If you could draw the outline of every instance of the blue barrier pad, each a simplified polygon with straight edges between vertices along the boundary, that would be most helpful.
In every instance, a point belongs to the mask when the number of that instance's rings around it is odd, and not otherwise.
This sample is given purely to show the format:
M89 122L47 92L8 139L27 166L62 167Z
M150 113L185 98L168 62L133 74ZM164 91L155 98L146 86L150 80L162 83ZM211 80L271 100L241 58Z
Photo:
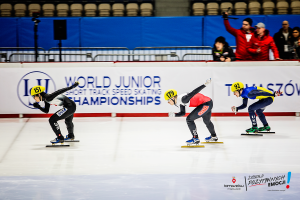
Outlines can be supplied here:
M273 37L275 33L279 31L282 27L282 23L285 19L286 20L288 21L291 28L293 28L297 26L300 27L300 15L268 15L266 16L267 22L266 27L270 32L271 36Z
M17 22L18 18L10 18L4 17L6 18L0 18L1 29L0 34L0 47L17 47Z
M221 36L225 37L230 46L236 46L235 37L228 32L227 32L225 27L223 18L220 16L208 16L204 18L204 31L203 45L206 46L214 46L214 42L217 37ZM231 16L233 17L240 18L236 20L232 19L229 19L230 26L236 29L240 29L242 27L242 23L244 19L250 17L253 21L252 27L253 26L260 22L266 23L266 18L263 14L262 16L258 15L252 15L250 16Z
M142 32L141 29L142 17L100 17L102 18L96 17L83 17L81 20L81 41L82 47L126 47L132 49L141 45Z
M45 18L39 18L40 22L38 26L38 46L43 48L47 50L52 47L58 47L58 40L54 40L54 33L53 20L67 20L67 40L62 40L62 47L80 47L80 36L79 38L80 32L79 25L80 17L71 17L73 18L67 17L64 18L60 17L53 17L49 18L43 17ZM30 17L26 17L18 19L19 47L34 47L34 23Z
M142 40L142 46L145 47L170 46L202 46L202 27L203 17L146 17L143 19Z

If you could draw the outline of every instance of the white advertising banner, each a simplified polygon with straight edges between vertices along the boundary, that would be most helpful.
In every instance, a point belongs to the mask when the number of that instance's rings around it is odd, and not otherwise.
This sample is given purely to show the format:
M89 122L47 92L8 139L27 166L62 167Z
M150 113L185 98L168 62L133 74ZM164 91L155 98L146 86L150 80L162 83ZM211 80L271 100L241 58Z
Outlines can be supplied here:
M17 68L15 62L11 68L9 64L0 64L0 90L1 94L0 103L0 114L42 113L33 107L34 100L30 95L30 89L36 85L44 85L48 94L62 88L71 86L75 81L79 81L80 85L76 88L64 93L77 104L76 113L156 113L179 112L178 108L174 106L170 106L164 99L164 92L168 89L176 89L179 94L191 91L204 83L208 78L212 77L213 83L200 92L212 98L214 102L213 112L231 112L230 107L242 105L242 99L234 97L230 90L230 85L236 81L240 81L249 86L255 85L264 87L273 91L279 90L283 91L283 96L276 98L273 104L266 109L266 112L300 112L300 106L299 102L300 92L300 66L264 66L257 63L257 66L245 67L228 66L216 67L219 63L189 62L173 62L125 63L100 63L26 63L20 64ZM59 109L52 105L49 113L54 113ZM248 106L256 101L249 100ZM194 108L188 108L186 112L190 112ZM248 112L246 109L241 112Z
M51 93L58 89L71 86L76 80L80 83L78 87L67 92L64 94L75 102L77 106L76 113L166 113L172 111L178 111L175 106L171 106L164 100L163 93L168 89L176 89L179 93L189 92L201 85L209 78L212 77L212 71L206 67L173 67L164 67L165 63L153 63L150 67L121 66L121 64L111 67L88 67L88 64L74 63L66 63L67 66L74 65L74 67L51 67L41 68L42 64L28 63L26 68L0 68L1 73L0 77L1 91L1 105L0 114L30 113L39 113L42 112L32 106L34 100L30 95L31 88L36 85L41 85L46 87L46 93ZM212 97L212 86L203 89L203 94ZM51 114L59 109L52 105L50 110ZM37 68L32 68L33 65L40 66ZM193 108L189 108L186 112L190 112ZM76 65L82 65L78 68Z

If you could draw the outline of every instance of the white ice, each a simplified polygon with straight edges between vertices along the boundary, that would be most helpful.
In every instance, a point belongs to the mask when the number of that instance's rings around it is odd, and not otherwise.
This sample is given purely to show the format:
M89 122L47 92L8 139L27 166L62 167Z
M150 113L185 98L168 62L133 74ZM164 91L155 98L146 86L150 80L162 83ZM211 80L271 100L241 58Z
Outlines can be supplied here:
M212 117L216 132L219 138L225 144L204 144L206 148L195 148L185 149L181 148L185 141L192 138L184 117L180 118L74 118L75 132L76 139L81 141L77 143L69 143L71 147L59 148L45 148L55 136L46 118L14 119L0 119L0 199L222 199L291 199L298 199L300 191L300 117L267 117L268 122L275 134L265 134L261 137L257 136L240 136L251 124L248 117ZM238 191L234 191L224 188L224 184L232 184L232 176L236 177L237 183L245 185L244 176L262 174L272 176L292 172L290 189L283 191L269 191L259 186ZM209 133L202 119L198 119L196 123L201 142ZM64 121L59 121L63 135L67 133ZM285 189L286 184L278 187Z

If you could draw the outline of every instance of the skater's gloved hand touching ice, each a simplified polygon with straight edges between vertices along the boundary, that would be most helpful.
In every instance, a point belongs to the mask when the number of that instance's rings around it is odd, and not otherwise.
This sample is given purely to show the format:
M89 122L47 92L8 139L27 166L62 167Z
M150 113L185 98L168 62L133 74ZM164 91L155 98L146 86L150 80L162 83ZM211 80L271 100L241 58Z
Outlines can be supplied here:
M77 81L71 86L71 90L72 89L78 86L79 84L79 82Z
M211 78L210 78L208 79L207 79L205 84L204 85L206 86L211 83Z
M169 117L175 117L175 113L174 112L170 112L168 113Z
M234 105L232 108L231 106L232 111L236 113L237 113L237 109Z
M274 94L275 97L281 96L283 92L279 91L276 91Z

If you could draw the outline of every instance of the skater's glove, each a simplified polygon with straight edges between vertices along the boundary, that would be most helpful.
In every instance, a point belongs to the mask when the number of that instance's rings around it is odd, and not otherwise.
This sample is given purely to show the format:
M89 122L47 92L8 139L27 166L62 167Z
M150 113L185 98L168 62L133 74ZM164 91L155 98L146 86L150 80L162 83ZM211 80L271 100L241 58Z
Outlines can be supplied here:
M237 113L237 109L234 105L232 108L231 106L232 111L236 113Z
M211 78L210 78L208 79L207 79L205 84L204 85L206 86L211 83Z
M78 86L79 84L79 82L77 81L71 86L71 90L72 89Z
M274 93L274 97L276 97L281 96L283 92L279 91L277 91Z
M33 107L38 108L40 108L40 106L36 101L34 104L33 102Z
M169 117L175 117L175 113L173 112L169 112L168 115L169 113Z

